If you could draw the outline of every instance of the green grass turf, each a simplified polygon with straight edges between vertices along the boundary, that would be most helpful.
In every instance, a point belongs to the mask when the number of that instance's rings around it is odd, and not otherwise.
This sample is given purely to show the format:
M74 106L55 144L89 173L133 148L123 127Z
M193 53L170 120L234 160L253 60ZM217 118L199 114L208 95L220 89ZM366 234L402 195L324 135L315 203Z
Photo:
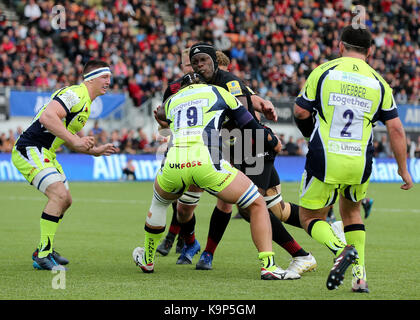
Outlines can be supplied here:
M191 265L176 265L177 255L173 249L167 257L158 254L154 274L144 274L134 265L131 255L134 247L143 245L144 223L152 194L152 183L71 183L73 203L57 232L54 245L59 252L70 260L69 269L65 274L65 290L53 289L52 283L56 275L48 271L39 271L32 268L31 255L39 240L39 219L47 198L25 183L0 183L0 232L2 245L0 252L0 299L120 299L165 300L169 299L192 300L236 300L335 299L420 299L420 258L418 230L420 223L419 191L415 188L409 191L401 191L398 184L370 184L369 194L375 201L371 216L365 220L367 232L366 262L370 294L355 294L350 291L351 274L349 269L343 284L338 290L330 291L325 287L326 278L334 260L332 254L300 229L286 226L303 248L313 253L318 263L318 270L304 275L299 281L261 281L256 250L251 240L249 225L244 220L232 219L216 252L212 271L195 271L198 254ZM209 221L215 202L212 196L205 194L196 210L197 223L196 235L203 249L206 243ZM297 202L298 183L282 183L283 195L287 201ZM286 269L289 263L289 255L275 243L276 263ZM167 222L169 226L172 211L168 211Z

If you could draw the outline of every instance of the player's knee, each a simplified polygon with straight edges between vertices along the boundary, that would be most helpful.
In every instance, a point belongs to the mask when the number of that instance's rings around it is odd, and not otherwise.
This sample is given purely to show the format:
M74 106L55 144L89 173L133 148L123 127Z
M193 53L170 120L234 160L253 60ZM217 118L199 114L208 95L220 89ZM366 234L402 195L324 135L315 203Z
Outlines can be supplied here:
M260 194L251 204L249 209L252 209L252 211L258 210L259 211L264 210L266 205L264 199Z
M55 202L64 210L68 209L71 206L72 202L72 198L69 192L64 188L58 188L51 193L50 200L54 201Z
M264 199L260 194L259 197L254 200L246 209L241 209L241 214L248 222L251 220L251 216L255 218L257 216L267 213L266 205Z
M177 208L177 218L178 222L183 223L189 221L193 214L194 210L196 206L181 204L183 203L178 203Z
M146 224L152 227L164 227L166 224L166 215L167 209L171 204L174 200L168 200L163 198L155 191L152 199L152 203L147 216L146 220Z
M239 213L242 217L244 219L248 222L250 222L250 215L249 210L239 209L238 211Z
M277 187L269 188L265 193L264 200L265 200L267 208L268 209L278 218L282 221L286 221L288 218L290 214L290 209L287 213L287 209L282 197L280 189L280 186L275 186Z
M230 213L232 210L232 204L227 203L219 199L218 198L217 204L217 208L221 211L226 213Z

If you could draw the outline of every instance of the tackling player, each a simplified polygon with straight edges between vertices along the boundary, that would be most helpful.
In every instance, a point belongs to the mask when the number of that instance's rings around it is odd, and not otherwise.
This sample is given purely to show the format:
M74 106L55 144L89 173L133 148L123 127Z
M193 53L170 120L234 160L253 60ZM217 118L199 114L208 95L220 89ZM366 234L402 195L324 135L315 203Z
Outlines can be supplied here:
M269 149L274 149L276 153L282 147L278 139L271 133L259 125L251 115L235 97L221 87L200 84L200 77L195 73L184 75L184 81L180 91L167 100L161 113L160 119L169 119L172 135L171 144L163 165L156 177L154 185L154 196L146 219L144 248L138 247L133 250L133 259L143 272L150 273L154 271L156 246L165 231L166 217L166 211L172 202L179 198L188 187L193 184L228 203L235 203L250 214L251 235L258 252L258 257L261 262L261 279L268 280L299 279L300 275L288 270L283 270L275 265L271 242L271 230L270 221L264 200L259 193L257 188L246 176L223 159L220 150L220 129L225 118L234 119L240 128L249 129L253 131L262 130L266 133L263 143Z
M274 163L275 153L266 150L263 154L255 154L256 143L252 143L252 155L230 153L238 158L231 160L239 170L245 173L257 185L267 204L273 231L273 240L281 246L293 257L288 269L300 274L314 269L317 265L314 257L303 249L289 233L283 225L282 221L301 228L297 205L283 201L281 194L281 185ZM256 120L255 107L261 108L261 103L253 104L252 95L242 81L231 73L219 69L216 52L213 46L206 43L195 43L190 50L190 60L194 71L200 73L207 83L223 87L240 100ZM227 220L222 218L226 209L222 211L218 210L222 203L219 199L211 220L210 226L209 237L206 248L197 264L197 269L211 269L215 245L210 234L217 234L220 242L226 227L223 222ZM247 164L246 159L249 155L264 166L261 174L251 174L246 171L257 164ZM246 143L251 145L251 141L242 140L242 151L247 149ZM249 223L249 216L238 208L242 215ZM226 207L229 204L222 204Z

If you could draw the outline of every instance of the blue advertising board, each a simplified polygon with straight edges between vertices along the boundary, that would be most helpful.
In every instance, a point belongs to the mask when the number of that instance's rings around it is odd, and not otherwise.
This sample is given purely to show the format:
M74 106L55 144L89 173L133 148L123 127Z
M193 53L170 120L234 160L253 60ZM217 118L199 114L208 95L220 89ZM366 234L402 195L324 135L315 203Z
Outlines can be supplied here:
M415 128L415 127L419 128L420 126L420 106L418 105L399 105L398 108L398 114L400 119L402 123L405 128ZM385 126L379 120L377 123L381 126Z
M138 181L153 181L157 172L161 165L161 159L154 154L142 155L132 155L120 154L107 157L95 157L87 155L77 154L58 154L57 158L64 170L69 181L119 181L122 177L122 171L128 160L132 160L135 170L136 177ZM300 182L305 162L305 157L286 157L276 157L275 166L279 174L281 181ZM373 160L373 168L371 178L371 182L403 182L397 173L397 166L395 159L385 158L378 158ZM12 163L10 154L0 154L0 181L26 181L23 177L17 170ZM407 161L409 170L415 183L420 182L420 159L412 158Z
M49 102L52 92L47 92L21 91L11 90L10 95L10 116L34 117L36 114L43 105ZM96 119L108 117L113 112L122 106L125 101L125 94L110 94L112 93L97 97L92 103L90 119ZM121 117L121 113L115 115L116 118Z

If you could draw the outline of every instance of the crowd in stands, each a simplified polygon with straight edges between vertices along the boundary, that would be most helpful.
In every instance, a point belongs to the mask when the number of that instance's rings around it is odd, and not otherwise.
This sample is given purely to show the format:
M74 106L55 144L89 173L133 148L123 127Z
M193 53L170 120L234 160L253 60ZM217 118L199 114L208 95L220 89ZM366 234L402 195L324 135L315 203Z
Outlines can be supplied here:
M142 128L137 128L137 130L123 128L119 130L116 129L110 132L100 126L97 120L93 127L86 133L80 133L95 136L98 145L109 143L113 143L115 147L119 148L119 153L130 154L142 154L146 153L153 154L165 152L167 139L158 133L154 134L150 137L146 134ZM305 156L308 151L308 146L306 140L301 137L297 138L290 136L286 139L285 134L279 133L277 135L281 140L283 148L279 155L282 156ZM374 157L381 158L388 158L393 157L392 151L386 134L379 134L374 141ZM22 132L22 128L18 127L15 131L10 129L8 132L0 132L0 153L10 153L16 140ZM420 158L420 135L415 139L412 140L407 134L407 154L408 158ZM56 152L61 153L69 153L73 151L63 146Z
M420 30L418 26L420 22L419 2L415 0L386 1L382 0L370 1L348 1L344 0L324 1L318 0L314 1L234 0L206 0L202 1L188 0L177 0L173 11L177 18L179 31L185 31L195 34L202 34L204 39L215 44L222 50L228 53L232 61L230 69L240 77L249 81L252 87L266 97L272 98L296 96L309 73L318 65L339 56L338 47L339 32L343 26L351 23L355 15L351 14L355 4L365 5L366 13L365 25L372 31L374 38L373 55L367 59L369 64L385 78L394 90L395 97L398 103L402 104L406 103L419 104L420 90Z
M231 58L230 70L246 81L256 91L265 98L280 99L296 96L310 71L318 65L339 55L338 48L339 29L352 22L354 5L359 3L366 7L365 24L371 29L374 36L373 55L367 60L388 82L393 88L396 101L400 104L419 104L420 90L420 32L418 26L420 22L419 3L415 0L385 0L363 1L339 0L287 0L283 1L265 0L180 0L159 3L168 6L174 20L175 30L169 34L156 0L94 0L88 1L18 0L6 0L7 4L21 17L20 21L9 21L0 13L0 31L2 35L0 47L0 85L19 86L34 86L42 89L55 88L79 82L82 65L91 58L101 58L112 65L114 78L112 89L128 91L137 107L150 97L163 90L170 81L182 75L179 67L181 50L198 40L211 42ZM65 6L65 28L54 28L51 24L53 7L59 3Z
M137 107L157 93L161 94L169 82L181 76L180 55L182 49L197 41L207 41L226 53L230 59L229 70L243 79L265 99L287 99L297 95L310 71L323 62L338 57L339 29L352 22L354 5L361 4L366 8L365 23L371 30L374 36L373 53L368 59L369 64L381 74L394 90L394 95L398 104L420 104L420 28L420 6L417 0L385 0L363 1L339 0L284 0L178 0L167 2L160 2L160 6L166 5L172 16L175 31L169 33L156 0L94 0L86 1L22 0L6 0L2 2L17 13L19 20L10 22L0 9L0 86L35 87L44 90L51 90L82 81L81 74L83 64L93 58L103 59L111 65L113 73L112 89L127 91ZM131 153L152 152L162 142L158 136L148 140L142 130L122 129L111 132L98 128L99 132L94 133L100 143L111 141L117 145L122 152ZM294 141L291 136L287 141L283 138L283 155L303 155L308 151L304 139ZM20 128L15 132L1 133L0 152L8 152L19 133ZM375 157L391 156L386 137L375 141ZM57 3L65 7L65 27L61 27L62 21L53 26L51 22L57 12ZM411 141L408 137L409 157L420 156L420 141Z

